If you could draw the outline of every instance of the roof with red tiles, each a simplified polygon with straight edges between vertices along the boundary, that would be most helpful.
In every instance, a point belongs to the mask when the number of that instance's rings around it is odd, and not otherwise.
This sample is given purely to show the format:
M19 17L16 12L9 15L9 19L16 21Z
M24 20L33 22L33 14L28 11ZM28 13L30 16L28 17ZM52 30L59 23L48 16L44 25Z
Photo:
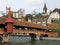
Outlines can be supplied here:
M8 16L5 22L7 23L8 22L13 23L13 20L10 15L10 11L8 14Z
M56 24L48 24L48 26L43 26L40 24L29 23L25 21L21 21L13 20L14 24L13 22L13 25L20 26L31 27L35 28L48 29L52 29L52 28L56 29L60 29L60 24L54 23ZM6 17L0 17L0 24L5 24Z
M31 27L36 28L47 29L47 27L45 26L43 26L40 24L29 23L26 21L21 21L13 20L13 25L20 26ZM5 24L6 18L7 17L0 17L0 24Z
M56 24L48 24L48 28L51 29L60 29L60 24L54 23Z

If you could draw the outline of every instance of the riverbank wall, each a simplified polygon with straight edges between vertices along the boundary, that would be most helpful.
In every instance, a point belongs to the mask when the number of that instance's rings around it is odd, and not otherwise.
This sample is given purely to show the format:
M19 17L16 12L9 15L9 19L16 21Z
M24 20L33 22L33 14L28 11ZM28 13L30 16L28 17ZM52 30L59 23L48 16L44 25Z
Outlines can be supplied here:
M60 37L44 37L41 39L52 40L60 40Z

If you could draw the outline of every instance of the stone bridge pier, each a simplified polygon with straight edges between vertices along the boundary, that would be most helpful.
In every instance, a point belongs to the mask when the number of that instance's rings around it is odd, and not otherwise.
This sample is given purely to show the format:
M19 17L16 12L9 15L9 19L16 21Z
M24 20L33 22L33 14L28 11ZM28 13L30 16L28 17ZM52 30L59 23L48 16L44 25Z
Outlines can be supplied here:
M3 40L3 37L4 36L0 35L0 44Z
M42 35L39 35L31 33L30 36L31 36L31 40L41 40L42 39Z
M2 34L4 35L0 35L0 43L8 42L10 37L10 35L8 34Z

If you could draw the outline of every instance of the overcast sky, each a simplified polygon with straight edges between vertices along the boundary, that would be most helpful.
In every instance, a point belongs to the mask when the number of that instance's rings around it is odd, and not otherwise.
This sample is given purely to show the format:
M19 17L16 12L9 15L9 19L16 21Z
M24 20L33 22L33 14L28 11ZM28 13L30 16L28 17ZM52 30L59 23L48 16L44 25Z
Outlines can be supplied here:
M49 12L49 10L53 10L55 8L60 8L60 0L0 0L0 13L2 11L6 12L6 6L9 7L11 7L11 10L16 11L20 9L21 8L25 9L26 14L27 13L31 13L34 9L35 10L38 12L43 12L43 7L44 3L46 3L48 10Z

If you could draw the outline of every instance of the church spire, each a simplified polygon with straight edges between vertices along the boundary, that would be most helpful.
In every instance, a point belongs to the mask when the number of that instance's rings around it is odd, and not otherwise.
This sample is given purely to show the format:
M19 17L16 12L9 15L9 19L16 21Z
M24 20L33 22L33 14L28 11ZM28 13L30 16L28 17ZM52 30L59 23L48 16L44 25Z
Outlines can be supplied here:
M44 8L43 9L44 13L47 13L47 7L45 2L44 4Z

